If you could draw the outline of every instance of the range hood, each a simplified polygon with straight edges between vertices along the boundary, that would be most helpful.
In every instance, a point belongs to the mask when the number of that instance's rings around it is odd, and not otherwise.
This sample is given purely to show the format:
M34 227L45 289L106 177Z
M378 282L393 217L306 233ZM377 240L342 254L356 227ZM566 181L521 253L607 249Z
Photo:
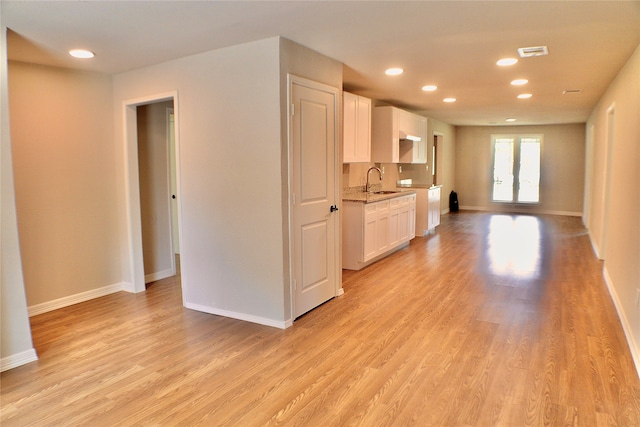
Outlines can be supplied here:
M412 141L417 142L421 141L422 138L419 136L408 134L407 132L400 130L399 133L399 139L402 140L408 140Z

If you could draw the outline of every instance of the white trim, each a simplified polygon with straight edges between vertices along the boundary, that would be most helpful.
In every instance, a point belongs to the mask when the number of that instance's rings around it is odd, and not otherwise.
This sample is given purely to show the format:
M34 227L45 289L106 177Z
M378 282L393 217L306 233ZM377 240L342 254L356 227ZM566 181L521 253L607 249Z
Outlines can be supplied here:
M597 258L600 260L602 259L600 256L600 249L596 242L592 236L591 232L588 233L588 234L591 245L594 252Z
M28 313L29 317L35 316L41 314L90 300L114 293L121 291L129 291L127 284L123 282L99 288L98 288L72 295L67 296L43 303L38 304L28 307Z
M37 354L34 348L0 359L0 372L15 368L34 361L38 360Z
M186 308L210 314L226 317L258 324L277 328L281 329L285 329L292 326L292 320L279 321L275 320L252 315L221 309L211 307L187 302L185 305Z
M175 262L174 260L173 264L173 268L158 272L145 275L145 283L150 283L159 280L174 276L176 275Z
M539 214L548 215L571 216L582 217L582 212L563 211L549 210L541 210L531 211L522 209L522 206L519 210L518 207L503 209L498 209L491 207L467 206L460 206L458 209L463 210L482 211L500 213L506 213L523 214L532 215Z
M140 199L138 161L138 147L136 113L136 106L152 103L172 100L174 109L174 124L176 151L176 161L177 191L180 195L179 138L178 124L179 120L178 91L171 91L122 101L123 113L123 139L125 158L125 185L128 241L128 253L130 272L130 281L132 292L144 292L146 289L145 285L144 262L142 246L142 229L140 211ZM181 229L181 207L180 200L178 200L178 220L179 236ZM183 281L182 285L183 291L186 285Z
M613 167L613 153L615 137L615 102L608 107L606 115L606 140L604 145L605 149L604 157L603 161L604 165L604 171L603 175L604 183L602 191L601 200L603 208L601 223L601 230L599 259L603 260L606 259L608 234L610 221L611 217L610 212L612 171Z
M583 198L583 209L584 213L583 218L583 223L588 230L590 228L591 218L592 204L591 200L593 183L594 157L595 125L591 124L590 126L586 126L585 157L584 193Z
M136 293L136 291L133 283L129 282L121 282L122 288L123 291L131 293Z
M626 315L621 302L616 292L605 265L603 268L603 276L609 292L613 301L625 335L638 375L640 376L640 348L638 344L634 339L633 330Z

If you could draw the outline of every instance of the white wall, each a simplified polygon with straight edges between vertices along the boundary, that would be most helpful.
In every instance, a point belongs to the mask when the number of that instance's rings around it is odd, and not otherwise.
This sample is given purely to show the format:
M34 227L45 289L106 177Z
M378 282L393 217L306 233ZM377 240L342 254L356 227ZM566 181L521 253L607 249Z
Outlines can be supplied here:
M0 27L0 178L0 217L1 221L0 236L0 270L0 371L8 369L37 359L36 353L33 347L27 309L17 224L13 174L8 97L6 27Z
M636 301L640 285L640 45L594 109L587 123L589 129L593 128L593 141L589 141L593 148L593 168L586 173L591 179L591 192L587 198L590 204L587 208L590 212L587 224L594 247L598 250L606 249L603 253L605 274L627 336L637 368L640 373L640 308ZM605 217L604 197L607 156L611 155L609 203L609 217ZM612 150L607 153L608 127L608 115L612 106L615 111Z
M502 210L572 215L581 216L583 205L585 154L585 124L567 124L563 125L528 126L457 126L456 149L456 176L455 183L461 208L485 210ZM543 134L541 166L540 205L522 207L495 203L491 203L492 179L492 134Z
M121 200L125 199L123 121L123 101L174 91L178 93L176 109L179 186L181 217L181 263L184 300L188 307L279 326L285 321L284 299L282 186L281 155L279 38L272 38L192 56L114 76L114 105L116 145L120 151L119 182ZM121 236L126 236L126 207L121 204ZM128 264L127 254L123 252L123 266ZM124 280L131 280L128 270ZM126 237L120 244L126 248Z

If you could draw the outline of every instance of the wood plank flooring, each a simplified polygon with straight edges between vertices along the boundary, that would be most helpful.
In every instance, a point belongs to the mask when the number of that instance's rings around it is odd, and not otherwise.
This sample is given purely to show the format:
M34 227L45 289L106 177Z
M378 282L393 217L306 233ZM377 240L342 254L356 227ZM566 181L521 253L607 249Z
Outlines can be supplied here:
M345 295L330 301L299 319L286 331L183 309L178 280L169 279L152 284L145 294L118 293L31 318L38 361L1 374L1 426L267 426L403 426L640 426L640 383L619 321L602 276L602 264L596 260L579 218L548 216L519 216L461 212L444 216L435 234L414 239L409 247L359 272L343 271Z

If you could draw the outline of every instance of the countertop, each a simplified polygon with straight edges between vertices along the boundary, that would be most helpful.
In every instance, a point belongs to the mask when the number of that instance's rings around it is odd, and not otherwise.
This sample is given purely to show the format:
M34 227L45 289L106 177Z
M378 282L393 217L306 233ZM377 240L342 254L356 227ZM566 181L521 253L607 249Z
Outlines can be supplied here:
M424 184L411 184L409 185L398 185L399 188L414 188L427 189L438 188L442 188L442 185L435 185L435 186Z
M398 188L423 188L427 189L434 188L442 188L442 185L436 185L422 184L409 182L412 180L404 180L402 181L398 181L397 184L396 184Z
M397 188L395 193L382 194L368 193L362 192L344 193L342 197L342 201L358 202L367 203L371 203L412 194L416 194L416 191L414 190L403 188Z

